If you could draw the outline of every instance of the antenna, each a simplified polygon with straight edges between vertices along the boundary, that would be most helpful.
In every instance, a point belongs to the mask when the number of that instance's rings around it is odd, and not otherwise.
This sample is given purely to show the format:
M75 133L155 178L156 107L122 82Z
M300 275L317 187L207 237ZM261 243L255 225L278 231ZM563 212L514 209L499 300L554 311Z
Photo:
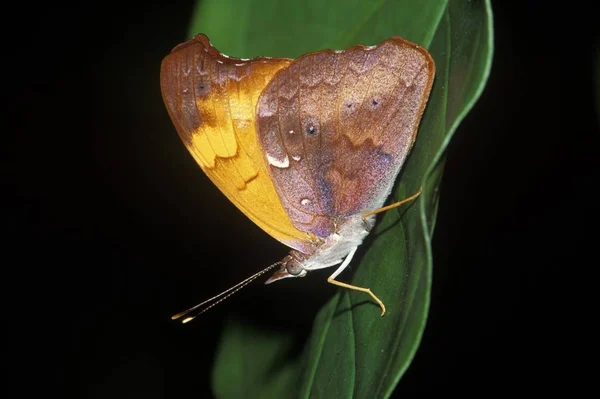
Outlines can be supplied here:
M194 315L187 317L182 320L182 323L187 323L229 297L247 285L254 280L275 267L283 263L280 261L269 266L219 294L208 299L201 303L190 308L171 317L172 320L176 320L191 313L205 305L207 305L206 307Z

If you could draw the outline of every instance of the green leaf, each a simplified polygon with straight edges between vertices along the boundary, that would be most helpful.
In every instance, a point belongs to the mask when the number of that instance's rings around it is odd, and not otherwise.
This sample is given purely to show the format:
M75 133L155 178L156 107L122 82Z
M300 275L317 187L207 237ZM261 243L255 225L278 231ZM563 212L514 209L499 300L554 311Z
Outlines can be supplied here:
M270 332L232 320L224 330L213 372L213 390L218 398L254 397L377 398L390 396L415 355L426 324L432 275L431 237L434 229L445 150L455 130L482 92L490 70L493 49L491 5L489 1L396 0L392 1L332 0L328 1L314 0L299 2L271 0L243 0L231 1L209 0L199 2L193 17L190 34L206 33L216 48L228 55L245 58L258 56L291 57L326 48L342 49L357 44L374 45L387 38L397 35L426 47L436 63L436 78L415 145L393 191L395 201L405 198L423 187L423 193L414 203L386 212L371 235L373 239L364 244L362 259L353 261L354 274L345 271L339 279L364 287L369 287L384 301L388 310L384 318L379 317L379 310L364 293L342 289L316 314L310 335L299 356L290 349L295 339L291 334Z

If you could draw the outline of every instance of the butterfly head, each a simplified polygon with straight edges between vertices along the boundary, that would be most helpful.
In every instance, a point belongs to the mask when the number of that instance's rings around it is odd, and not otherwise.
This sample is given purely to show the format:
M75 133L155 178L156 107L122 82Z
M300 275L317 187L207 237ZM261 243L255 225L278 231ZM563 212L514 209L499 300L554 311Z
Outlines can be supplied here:
M305 255L295 250L291 250L289 255L288 255L282 260L280 268L264 283L269 284L278 280L291 277L302 277L306 276L307 272L303 266L305 259Z

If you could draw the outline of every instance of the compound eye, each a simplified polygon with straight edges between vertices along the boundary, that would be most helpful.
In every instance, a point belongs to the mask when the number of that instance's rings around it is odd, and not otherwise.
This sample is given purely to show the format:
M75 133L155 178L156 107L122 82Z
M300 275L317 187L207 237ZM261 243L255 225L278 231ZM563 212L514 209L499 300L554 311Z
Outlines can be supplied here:
M288 261L286 265L286 269L289 274L293 276L297 276L301 274L303 270L302 266L301 266L300 262L297 261L292 259L292 260Z

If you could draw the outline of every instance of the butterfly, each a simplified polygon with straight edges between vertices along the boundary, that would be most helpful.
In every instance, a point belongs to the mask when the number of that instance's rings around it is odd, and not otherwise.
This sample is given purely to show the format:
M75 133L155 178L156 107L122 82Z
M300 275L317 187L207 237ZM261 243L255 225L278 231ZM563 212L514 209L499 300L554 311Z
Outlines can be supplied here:
M208 303L213 306L264 273L279 266L266 283L292 277L304 277L309 271L337 266L327 282L367 293L385 310L384 303L369 289L344 283L335 279L349 264L357 249L374 226L375 214L413 200L419 193L387 207L383 206L415 140L421 118L427 103L435 74L435 64L427 50L399 37L392 37L375 46L357 45L341 51L326 50L309 53L296 59L259 57L250 59L233 58L220 53L204 34L200 34L177 46L162 61L160 79L162 96L171 119L185 146L207 176L238 209L268 234L292 249L286 257L213 298L173 317L179 318Z

